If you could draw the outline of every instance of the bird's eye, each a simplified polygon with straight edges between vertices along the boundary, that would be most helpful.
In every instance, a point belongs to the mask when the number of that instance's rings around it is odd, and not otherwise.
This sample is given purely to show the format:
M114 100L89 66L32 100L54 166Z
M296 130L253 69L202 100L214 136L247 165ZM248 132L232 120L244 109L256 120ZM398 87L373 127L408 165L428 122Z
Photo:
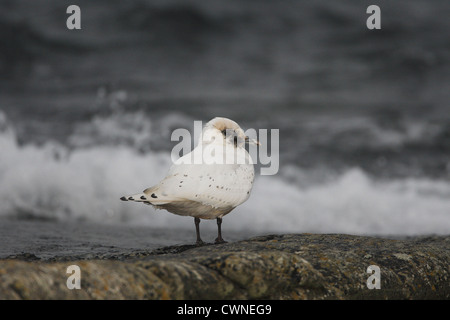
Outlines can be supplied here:
M222 133L224 137L231 137L235 135L236 134L234 130L232 129L225 129L220 132Z
M239 139L235 130L231 129L225 129L221 131L225 139L229 139L230 141L231 142L235 144L233 145L237 146L238 142L238 138Z

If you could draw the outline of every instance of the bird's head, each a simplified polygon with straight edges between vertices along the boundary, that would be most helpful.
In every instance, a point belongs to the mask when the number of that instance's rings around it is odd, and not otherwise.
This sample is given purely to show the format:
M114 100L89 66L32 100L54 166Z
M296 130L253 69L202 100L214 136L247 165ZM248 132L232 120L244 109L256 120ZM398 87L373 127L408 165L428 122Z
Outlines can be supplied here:
M259 142L246 136L244 130L234 121L230 119L222 117L216 117L208 122L205 126L203 130L203 141L212 141L212 143L224 144L228 144L233 145L236 147L243 147L247 143L251 143L259 145Z

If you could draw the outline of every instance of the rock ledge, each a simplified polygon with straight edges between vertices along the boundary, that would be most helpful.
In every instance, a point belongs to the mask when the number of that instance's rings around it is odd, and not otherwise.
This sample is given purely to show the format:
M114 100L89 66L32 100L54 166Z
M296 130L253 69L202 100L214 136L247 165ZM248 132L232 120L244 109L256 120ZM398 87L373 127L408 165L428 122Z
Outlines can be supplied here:
M417 237L402 240L334 234L288 234L261 236L238 242L197 247L187 245L166 247L153 251L137 251L118 256L82 257L64 261L42 261L31 253L0 260L0 299L450 299L450 236ZM66 272L68 265L78 265L81 271L81 289L68 290L66 283L69 276ZM380 267L380 289L368 289L367 281L371 274L367 273L367 268L372 265Z

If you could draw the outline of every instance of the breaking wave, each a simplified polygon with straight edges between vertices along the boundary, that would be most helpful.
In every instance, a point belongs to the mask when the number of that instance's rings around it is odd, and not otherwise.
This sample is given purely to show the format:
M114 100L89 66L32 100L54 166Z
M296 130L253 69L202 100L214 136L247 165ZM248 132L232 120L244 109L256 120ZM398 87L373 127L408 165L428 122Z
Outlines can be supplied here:
M138 204L120 202L120 196L133 191L139 191L159 181L165 174L171 164L169 151L156 151L151 148L153 137L148 133L151 120L141 121L142 115L132 114L125 119L114 116L79 125L70 138L70 147L51 141L41 145L33 144L19 144L14 129L4 115L0 112L0 216L16 219L43 219L64 221L79 220L113 224L146 225L160 227L181 227L192 228L192 220ZM340 172L322 172L318 175L296 166L286 165L277 176L258 176L249 200L229 214L224 220L228 228L235 230L250 229L260 231L343 233L358 234L411 235L424 234L444 234L450 231L450 181L424 177L416 178L377 179L356 166ZM144 152L135 146L151 144ZM215 224L205 224L206 228L213 228Z

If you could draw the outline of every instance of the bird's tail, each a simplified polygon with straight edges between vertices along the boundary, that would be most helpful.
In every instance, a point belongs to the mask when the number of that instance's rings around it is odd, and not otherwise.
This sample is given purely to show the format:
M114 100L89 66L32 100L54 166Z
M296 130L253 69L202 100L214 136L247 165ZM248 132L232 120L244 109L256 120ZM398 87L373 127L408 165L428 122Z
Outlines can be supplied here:
M121 197L120 200L125 201L129 201L142 202L146 203L151 204L150 200L146 194L144 193L137 193L139 194L130 195Z
M156 187L146 188L142 193L134 194L135 195L124 196L120 198L122 201L126 201L143 202L141 203L157 206L163 205L180 199L177 198L169 197L168 196L164 196L163 192L162 195L157 191L161 191Z

